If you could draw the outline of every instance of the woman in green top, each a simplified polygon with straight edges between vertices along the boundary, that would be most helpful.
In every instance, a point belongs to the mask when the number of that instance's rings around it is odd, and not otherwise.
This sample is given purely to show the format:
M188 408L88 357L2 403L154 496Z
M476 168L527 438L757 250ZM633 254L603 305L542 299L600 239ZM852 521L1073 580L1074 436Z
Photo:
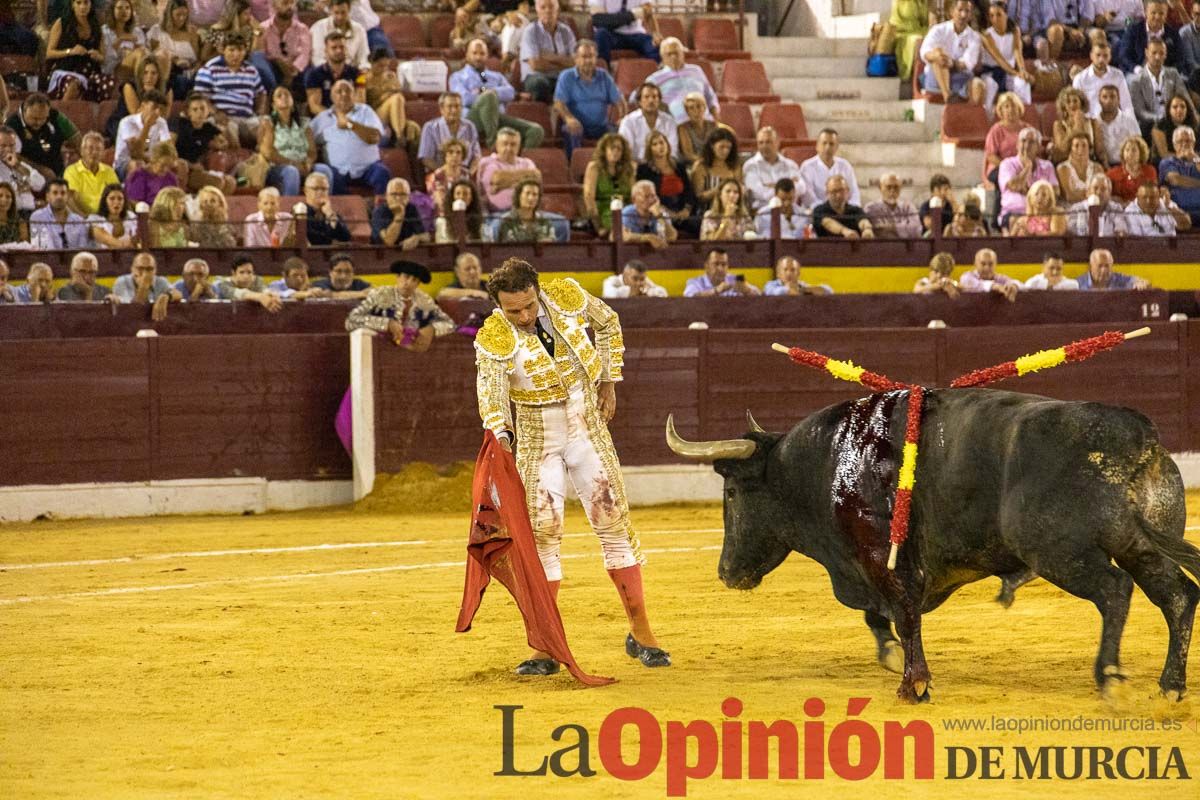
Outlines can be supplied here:
M583 198L586 217L590 219L598 236L605 238L609 236L612 226L611 200L617 196L624 202L628 201L634 180L636 168L628 142L620 134L608 133L601 138L594 149L592 159L587 166L584 178Z
M285 197L299 196L301 192L301 182L310 173L317 158L317 147L312 131L303 119L296 114L294 99L286 86L278 86L272 94L272 113L262 119L259 131L259 152L270 164L267 176L267 185L276 188Z
M535 179L525 179L516 185L513 193L514 201L512 209L501 221L497 240L504 243L513 242L518 243L553 242L556 238L550 221L539 213L542 191L541 186Z
M149 215L149 228L152 247L162 248L171 247L185 247L189 245L187 224L184 220L186 204L186 195L183 190L176 187L169 187L161 190L154 199Z
M895 54L897 62L898 74L901 79L910 79L916 52L917 41L925 36L931 23L926 0L893 0L890 17L888 23L895 31Z

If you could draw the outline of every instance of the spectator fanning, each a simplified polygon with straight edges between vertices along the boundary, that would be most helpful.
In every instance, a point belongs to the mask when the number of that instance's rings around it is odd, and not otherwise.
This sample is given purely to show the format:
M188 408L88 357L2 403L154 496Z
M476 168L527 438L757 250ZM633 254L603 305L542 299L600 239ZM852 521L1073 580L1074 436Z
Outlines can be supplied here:
M310 123L316 142L322 148L324 161L313 166L314 171L321 172L330 180L333 194L347 194L350 182L368 185L377 196L385 195L390 172L381 160L379 144L382 138L382 123L372 109L365 104L355 102L354 87L345 80L336 82L332 90L333 107L318 114Z
M635 168L630 146L620 135L610 133L604 135L594 149L592 158L585 171L582 194L585 215L590 221L596 234L602 238L608 238L612 228L612 214L611 203L614 198L623 200L629 197L635 180Z
M644 58L660 61L658 44L662 41L653 9L653 0L590 0L589 8L592 13L593 30L600 58L607 63L612 63L612 50L617 49L633 50Z
M719 110L718 98L702 68L698 65L685 63L686 48L678 38L670 37L663 40L660 46L662 64L659 69L647 77L646 81L656 85L661 89L662 103L678 124L688 121L688 114L684 106L684 99L691 94L699 94L704 98L708 110L715 115Z
M559 0L536 0L535 5L537 20L524 28L520 44L521 75L524 89L537 102L549 103L555 96L556 82L561 72L575 65L571 55L576 45L576 38L570 27L559 21Z
M978 105L983 103L985 98L985 87L982 81L974 77L974 70L980 59L981 41L979 33L970 27L974 7L971 0L955 0L952 19L933 26L925 37L919 53L926 64L921 84L926 91L939 94L948 101L952 97L960 97Z
M542 143L545 133L539 124L504 114L506 104L514 100L517 93L502 73L485 68L488 55L486 42L482 39L476 39L469 43L466 52L466 62L462 68L450 76L449 89L460 96L467 111L467 117L474 125L486 145L492 146L501 128L509 128L517 131L525 148L536 148Z
M641 86L638 93L638 109L625 116L620 123L619 132L630 145L635 158L639 158L645 151L646 143L651 132L657 130L666 136L671 145L673 155L679 153L677 125L673 118L661 110L661 92L655 84L646 83Z
M820 131L816 145L818 154L804 161L800 166L800 173L815 203L823 202L826 198L825 188L830 177L836 174L844 177L849 188L849 202L858 206L861 202L860 193L854 169L847 160L836 155L839 145L838 135L835 129L827 128Z
M48 182L46 192L46 205L33 212L30 218L31 241L35 249L44 250L71 250L87 248L89 242L88 227L83 217L71 211L68 204L69 187L66 181L57 178Z
M597 66L596 46L592 41L585 39L577 42L574 54L574 66L559 73L554 92L554 110L562 121L562 133L568 161L573 151L582 145L584 139L599 139L606 133L614 132L617 128L610 120L611 116L624 117L627 112L627 106L610 74Z
M1111 251L1097 248L1090 253L1088 270L1078 278L1078 283L1081 290L1143 290L1151 288L1149 282L1138 277L1113 271L1114 261Z

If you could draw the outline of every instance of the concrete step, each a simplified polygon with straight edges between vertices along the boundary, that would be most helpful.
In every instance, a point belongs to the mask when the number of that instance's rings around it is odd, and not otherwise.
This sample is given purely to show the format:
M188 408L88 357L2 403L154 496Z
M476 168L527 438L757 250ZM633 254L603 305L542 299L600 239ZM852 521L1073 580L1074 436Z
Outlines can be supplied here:
M843 16L876 13L885 18L889 16L892 4L891 0L841 0L840 7L840 13L835 10L835 16Z
M769 76L774 79L799 77L804 79L865 77L865 58L852 56L848 57L832 56L809 57L806 53L788 56L776 56L764 57L760 59L764 65ZM890 83L896 83L893 78Z
M817 118L827 120L840 120L862 122L904 122L906 111L914 111L912 102L899 100L862 102L858 100L817 100L813 99L802 103L806 118Z
M832 56L861 56L865 59L868 39L864 37L838 39L817 37L786 37L759 37L753 43L751 51L756 59L761 60L772 57L795 57L810 58Z
M924 123L900 121L896 122L847 119L843 117L825 118L810 116L807 106L805 106L806 123L811 136L815 137L818 131L824 128L832 128L838 131L840 141L845 144L854 143L929 143L941 141L937 129L928 129Z
M833 37L841 39L848 38L868 38L873 25L880 22L881 18L886 18L889 12L873 12L842 16L835 16L826 26L826 30L830 32ZM867 58L865 45L861 50L863 59Z
M846 77L841 79L821 78L785 77L772 79L773 92L779 94L786 100L801 102L816 100L850 100L860 102L897 101L899 92L898 80L891 78Z
M859 161L851 159L860 187L874 185L882 173L895 172L905 184L914 187L914 192L924 197L928 194L929 181L933 174L942 174L949 178L957 191L972 187L980 183L983 158L981 151L971 151L964 157L964 151L959 150L953 166L939 165L935 162L922 163L904 162L873 163L871 159Z
M838 154L849 160L852 164L867 163L882 165L909 164L919 164L938 165L943 163L943 149L940 142L896 142L875 140L868 142L856 142L842 141Z

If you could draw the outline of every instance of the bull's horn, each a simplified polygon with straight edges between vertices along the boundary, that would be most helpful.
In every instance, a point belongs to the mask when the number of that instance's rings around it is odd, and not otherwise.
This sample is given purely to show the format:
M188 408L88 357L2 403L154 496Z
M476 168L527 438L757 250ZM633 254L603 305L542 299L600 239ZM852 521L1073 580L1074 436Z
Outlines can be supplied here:
M673 415L669 415L666 426L666 434L667 444L674 453L689 459L706 462L721 459L745 459L753 455L757 446L755 442L744 439L721 440L700 442L690 442L683 439L677 434L673 421Z
M747 421L751 431L755 433L767 433L756 421L753 417L751 412L747 408L746 415Z

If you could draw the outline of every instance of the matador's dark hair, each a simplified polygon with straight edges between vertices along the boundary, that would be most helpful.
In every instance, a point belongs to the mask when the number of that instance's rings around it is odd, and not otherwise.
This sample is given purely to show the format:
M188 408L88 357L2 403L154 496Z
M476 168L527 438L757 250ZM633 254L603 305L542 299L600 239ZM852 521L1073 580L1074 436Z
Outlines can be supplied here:
M487 285L487 290L494 301L499 304L498 292L518 293L523 292L531 286L537 288L539 284L538 274L531 264L519 258L511 257L506 260L488 276Z

